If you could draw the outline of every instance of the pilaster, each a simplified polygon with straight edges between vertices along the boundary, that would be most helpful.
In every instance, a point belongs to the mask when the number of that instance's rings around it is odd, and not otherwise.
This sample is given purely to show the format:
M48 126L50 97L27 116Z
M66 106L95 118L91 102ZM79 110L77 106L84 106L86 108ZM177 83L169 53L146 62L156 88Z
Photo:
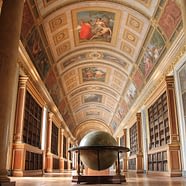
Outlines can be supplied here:
M63 143L64 129L62 128L60 128L60 153L59 162L59 166L60 172L63 172L64 170L64 166L63 151Z
M127 159L127 153L124 153L123 156L123 172L127 172L127 163L128 159L127 161L128 157ZM124 146L127 147L127 129L123 129L123 136L124 140L123 138L124 142Z
M173 176L179 176L181 175L181 171L180 152L180 146L179 137L178 126L177 117L176 100L175 91L174 78L173 76L167 76L166 79L166 83L167 99L168 111L170 134L170 144L168 144L169 148L168 152L169 166L170 175Z
M47 140L47 146L46 161L46 172L52 172L53 170L53 156L51 152L51 138L52 132L51 134L52 130L52 125L53 117L53 113L50 112L49 114L48 121Z

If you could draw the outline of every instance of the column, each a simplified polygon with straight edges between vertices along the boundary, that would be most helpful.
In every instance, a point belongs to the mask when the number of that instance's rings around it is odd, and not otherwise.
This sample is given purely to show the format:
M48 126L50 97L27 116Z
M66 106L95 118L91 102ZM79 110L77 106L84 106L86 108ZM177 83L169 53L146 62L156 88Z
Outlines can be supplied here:
M24 145L22 140L23 134L24 122L24 118L25 102L26 94L27 86L26 88L28 77L26 76L20 76L19 79L18 91L17 100L16 111L15 120L14 135L13 154L13 160L12 169L13 176L23 176L23 172L24 166L23 168L24 163L25 155Z
M27 88L26 90L26 85L28 78L27 76L21 76L20 75L19 80L18 94L17 101L16 114L15 123L15 127L14 142L17 143L22 143L22 136L24 124L24 116L25 104L26 92Z
M177 118L176 101L175 89L174 82L174 77L172 76L167 76L166 78L166 82L167 100L168 112L169 124L170 142L168 145L169 150L168 152L169 170L170 176L179 176L181 175L181 171L180 152L180 148L179 135Z
M52 172L53 168L53 156L51 152L51 143L52 129L53 115L54 114L50 112L49 114L48 121L47 136L47 147L46 162L46 172L50 172L48 173Z
M148 147L147 132L147 109L143 106L141 110L141 114L142 126L142 133L143 149L143 162L144 172L147 172L148 170Z
M11 114L12 104L16 93L14 90L14 86L16 82L17 65L18 49L20 35L22 19L22 14L23 10L24 0L7 0L3 2L0 18L0 71L1 87L3 87L0 92L0 134L1 138L0 143L0 152L1 156L0 161L0 185L6 182L10 182L10 180L7 176L7 172L6 167L7 159L8 145L10 129Z
M47 137L46 139L47 133L47 114L48 112L46 106L43 107L42 116L42 128L41 143L41 149L43 153L43 170L42 170L44 174L44 171L46 167L46 143Z
M60 165L59 166L60 172L63 172L64 170L64 166L63 151L63 144L64 130L63 128L60 128L60 152L59 163Z
M70 156L70 152L68 152L68 150L70 147L70 138L68 136L67 141L67 160L68 170L71 170L71 163Z
M127 172L127 153L124 153L123 156L123 172ZM124 147L127 147L127 129L123 129L123 136L124 140L123 138L124 143Z
M142 144L141 129L141 113L137 113L136 115L137 119L137 124L136 122L137 126L137 145L136 160L136 171L139 173L143 172L143 165L142 161L143 159L142 148Z

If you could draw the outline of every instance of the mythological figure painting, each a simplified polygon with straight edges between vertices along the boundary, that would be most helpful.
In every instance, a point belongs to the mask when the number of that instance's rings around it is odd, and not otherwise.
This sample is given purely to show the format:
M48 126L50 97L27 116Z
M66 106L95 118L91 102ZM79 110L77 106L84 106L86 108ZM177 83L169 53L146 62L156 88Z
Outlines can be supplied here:
M30 36L30 38L28 40L27 47L28 47L27 49L29 52L33 62L36 67L36 68L39 72L40 73L41 77L45 78L47 74L50 67L49 60L47 54L45 50L41 39L38 31L36 30L38 29L34 29Z
M128 108L129 108L135 99L137 94L137 90L134 84L132 83L131 83L128 88L125 98L126 104L127 102Z
M84 103L95 102L101 103L102 101L102 95L93 93L88 93L90 94L85 94L83 98L84 102Z
M159 21L159 24L161 28L166 35L168 39L171 37L174 32L176 27L180 21L181 19L181 11L179 7L178 6L175 1L169 0L161 17Z
M142 73L145 77L148 77L150 73L154 67L154 66L157 62L164 48L165 43L162 37L158 31L156 30L155 30L150 41L147 46L143 57L139 67Z
M29 33L32 29L34 26L34 20L31 12L29 8L29 6L27 2L24 3L24 8L22 21L21 34L21 35L25 40L26 38L27 37Z
M106 74L106 68L102 67L86 67L82 69L82 78L83 82L92 81L96 81L105 82Z
M184 117L186 117L186 61L185 63L181 69L179 73L179 78L181 90L182 98L183 109L184 113Z
M90 41L112 42L112 39L114 39L114 26L116 30L119 20L117 18L117 22L115 24L116 17L120 16L118 11L117 13L109 9L108 11L104 11L97 9L96 10L92 9L87 9L89 10L75 11L73 12L74 30L75 37L76 39L76 43L81 43Z

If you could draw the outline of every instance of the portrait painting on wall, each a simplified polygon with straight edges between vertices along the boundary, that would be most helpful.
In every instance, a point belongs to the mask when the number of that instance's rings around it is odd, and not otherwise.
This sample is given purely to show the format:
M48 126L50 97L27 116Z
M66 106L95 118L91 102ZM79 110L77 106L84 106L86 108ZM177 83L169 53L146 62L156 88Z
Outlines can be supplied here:
M121 102L120 102L116 112L116 117L121 121L127 113L128 109L128 107L125 101L125 100L122 99Z
M27 2L25 2L24 5L24 7L22 21L21 34L21 38L22 36L25 40L26 38L31 31L34 26L34 20L31 12Z
M133 78L133 80L137 89L140 90L141 90L142 87L144 83L144 80L142 75L139 70L137 70L134 75Z
M115 32L118 26L119 22L119 18L120 12L111 9L107 9L103 11L102 8L95 8L97 9L92 8L88 8L84 9L79 9L72 11L75 40L76 44L87 42L95 41L102 42L106 42L113 43L116 38L116 32Z
M45 78L47 74L50 67L49 60L47 54L45 50L41 39L38 31L36 30L38 29L34 29L30 36L28 40L27 47L28 52L32 58L32 60L41 77L44 78Z
M85 82L90 81L94 81L105 82L106 79L106 75L107 69L103 67L84 67L86 68L82 68L82 81Z
M185 63L181 68L179 72L179 80L181 91L182 97L182 101L183 107L184 117L186 117L186 61Z
M57 105L59 104L62 98L62 93L60 92L60 88L57 83L57 80L55 76L53 71L51 70L50 70L44 82L45 82L46 88L47 86L48 91L52 97L54 101Z
M178 24L181 20L181 11L176 2L171 0L169 0L167 3L163 13L159 21L160 28L161 28L167 37L169 40L170 38L173 34Z
M116 120L115 121L115 117L114 120L111 122L110 127L112 128L113 132L115 132L117 128L118 124Z
M85 103L94 102L101 103L102 101L102 95L93 93L88 93L90 94L85 94L83 97L83 102Z
M128 89L125 96L125 101L128 106L128 109L130 107L135 99L137 94L137 90L134 84L132 82L128 87Z
M142 73L145 77L146 78L148 77L158 60L160 56L161 55L165 45L165 43L162 36L161 35L157 30L155 30L151 38L149 43L148 43L146 48L142 59L140 63L139 67Z

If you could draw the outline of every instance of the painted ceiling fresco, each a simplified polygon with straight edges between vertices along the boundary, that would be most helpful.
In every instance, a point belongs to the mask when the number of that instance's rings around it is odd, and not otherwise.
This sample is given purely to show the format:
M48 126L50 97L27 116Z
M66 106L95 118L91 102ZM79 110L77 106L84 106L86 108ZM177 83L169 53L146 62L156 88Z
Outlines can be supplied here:
M146 84L161 60L163 55L167 52L168 48L177 36L182 27L181 16L181 12L174 0L116 0L100 1L50 0L28 0L25 5L21 38L22 42L41 77L66 123L73 134L78 133L78 128L84 124L87 132L89 129L87 126L91 126L90 129L109 128L113 133L122 121ZM93 125L90 125L90 122L97 123Z

